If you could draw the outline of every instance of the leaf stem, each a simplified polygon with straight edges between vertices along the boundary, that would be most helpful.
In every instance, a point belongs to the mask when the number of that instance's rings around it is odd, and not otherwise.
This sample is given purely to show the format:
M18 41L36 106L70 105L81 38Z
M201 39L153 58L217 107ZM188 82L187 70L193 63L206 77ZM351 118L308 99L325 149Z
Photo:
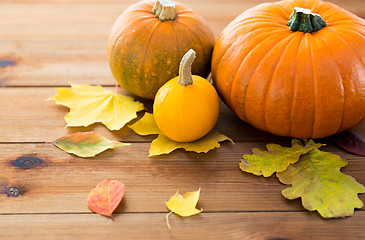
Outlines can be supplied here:
M171 229L171 226L169 222L169 217L168 219L169 215L173 212L171 210L166 216L166 223L168 228Z

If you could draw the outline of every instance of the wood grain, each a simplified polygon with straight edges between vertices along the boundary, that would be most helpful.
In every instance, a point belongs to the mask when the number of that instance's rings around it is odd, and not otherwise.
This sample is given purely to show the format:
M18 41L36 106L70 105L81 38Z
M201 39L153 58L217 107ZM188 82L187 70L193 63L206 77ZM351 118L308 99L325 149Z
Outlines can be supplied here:
M9 240L16 239L121 239L185 239L224 240L279 239L290 239L301 240L314 239L323 240L332 239L345 240L365 239L363 227L365 219L365 212L363 211L348 219L322 220L312 213L274 212L269 214L261 212L255 213L204 213L188 218L183 218L173 215L169 216L172 229L168 229L165 222L166 213L120 214L115 215L115 223L107 218L91 214L66 214L56 215L52 214L24 215L0 215L0 238Z
M120 13L130 5L132 1L107 0L101 4L96 1L62 1L39 0L35 1L0 1L0 60L12 60L15 64L0 71L0 86L65 86L71 81L82 83L108 85L115 84L107 62L106 48L109 31L113 23ZM260 3L268 1L260 0L240 1L236 0L222 1L215 0L211 5L207 0L202 1L181 1L193 9L205 19L217 38L226 25L243 11ZM348 10L355 13L364 18L363 0L357 0L343 1L330 1L336 3ZM22 18L23 12L28 14Z
M0 88L0 107L1 111L0 120L0 142L50 142L68 133L80 131L89 131L94 130L107 137L122 141L149 141L156 137L152 136L143 137L136 134L126 126L120 130L111 132L99 123L86 128L65 128L66 123L63 118L69 110L67 107L57 105L52 101L46 100L57 93L55 88L8 88ZM217 124L216 129L222 133L227 135L236 141L261 140L283 140L286 138L281 138L258 130L240 120L223 104L221 104L222 108L220 118ZM136 99L143 102L150 112L152 109L152 102L138 98ZM121 89L120 88L120 93L129 95Z
M46 100L57 93L56 88L35 88L31 87L23 88L8 88L0 88L0 107L1 111L0 120L0 143L19 142L50 142L69 133L80 131L96 131L109 138L122 141L150 141L156 137L152 136L143 137L136 134L126 126L120 130L111 132L101 124L94 124L87 128L81 127L64 128L66 124L63 118L69 110L67 107L57 105L52 101ZM288 141L288 138L280 137L258 130L241 120L222 103L221 106L221 113L215 129L224 134L230 137L235 141ZM354 131L365 134L365 122L363 122L353 128ZM147 108L152 112L152 102L139 98L135 98L144 103ZM119 88L121 94L131 95ZM140 116L144 115L141 112Z
M23 194L18 197L9 197L5 194L0 194L0 213L43 213L88 212L86 201L88 194L97 183L109 178L124 182L127 190L123 203L118 207L117 212L161 212L165 211L164 201L169 199L177 190L183 192L196 190L201 187L201 196L199 206L208 211L300 211L304 210L299 200L289 201L281 197L281 192L285 187L273 176L269 178L258 177L241 171L238 166L243 154L250 154L253 147L264 149L267 143L249 142L232 144L228 142L222 144L222 148L214 150L205 154L189 153L182 150L178 150L168 155L148 158L149 143L135 143L130 146L109 150L94 158L86 159L76 157L60 150L51 144L0 144L0 186L4 189L11 187L17 187ZM357 179L360 183L365 184L365 165L362 157L357 156L343 152L330 144L322 150L337 153L344 158L349 160L349 164L343 169L344 173L350 174ZM37 157L45 161L41 164L27 169L20 166L14 166L14 161L23 156ZM365 201L365 195L361 194L359 198Z
M365 210L357 210L351 218L324 220L315 212L308 212L301 206L300 199L288 201L280 193L285 187L275 177L265 178L244 173L237 167L243 154L249 154L254 146L263 149L267 143L289 144L291 139L276 136L258 130L240 120L223 104L217 130L234 139L235 146L228 142L222 143L222 147L205 154L199 154L178 150L168 155L148 158L149 144L156 136L140 137L127 128L111 132L99 123L86 128L65 128L64 116L69 109L46 100L56 93L55 86L67 87L69 82L95 84L112 87L115 83L107 62L106 45L110 28L119 14L136 0L1 0L0 5L0 138L0 239L194 239L365 239ZM95 131L111 139L132 143L132 145L107 151L90 160L69 155L49 143L62 135L77 131ZM183 4L188 5L205 19L217 38L226 25L243 11L260 3L275 0L181 0ZM90 212L86 204L88 194L95 185L106 178L110 178L125 182L127 191L121 205L117 208L114 222L107 218ZM203 213L188 219L170 215L171 230L167 229L165 219L167 211L164 202L178 190L182 192L197 190L200 186L202 191L198 206L204 209ZM356 178L359 183L365 184L365 165L364 158L342 151L331 144L330 139L321 139L320 142L327 143L323 150L338 154L350 162L341 171ZM330 0L365 19L364 0ZM352 128L365 136L365 122ZM151 102L138 98L151 110ZM365 194L359 194L360 199L365 202ZM17 197L11 195L18 191Z

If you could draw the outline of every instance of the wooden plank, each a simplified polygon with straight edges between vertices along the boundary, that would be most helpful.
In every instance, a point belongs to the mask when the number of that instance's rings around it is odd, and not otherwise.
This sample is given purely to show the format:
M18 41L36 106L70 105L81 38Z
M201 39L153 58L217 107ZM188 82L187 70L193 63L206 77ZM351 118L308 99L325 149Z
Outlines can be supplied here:
M115 83L108 65L106 53L107 38L112 24L122 11L128 7L133 1L127 2L114 2L108 4L88 3L86 8L85 3L55 2L0 3L0 14L3 19L0 23L0 44L0 60L12 61L13 65L2 69L0 73L0 86L21 86L64 85L71 81L82 83L110 85ZM213 6L208 3L196 3L192 8L196 9L203 17L207 17L207 21L217 37L231 20L240 13L240 8L247 9L244 3L238 8L228 3L219 3L222 14L209 15L206 9ZM28 18L20 17L25 10L28 14ZM215 9L210 9L211 13Z
M65 86L70 82L100 85L112 85L116 84L109 67L106 50L106 38L82 39L30 39L26 40L19 38L20 39L0 40L4 44L0 44L0 59L10 61L9 66L3 67L0 71L0 86Z
M0 15L2 19L0 23L0 60L6 60L13 63L7 67L2 67L0 73L0 86L63 86L72 81L80 83L111 85L115 83L109 68L106 53L107 40L110 28L119 14L134 1L111 1L107 3L62 1L58 2L42 1L27 2L20 1L18 2L0 2ZM243 11L259 3L255 1L231 1L224 2L217 1L212 4L207 1L187 1L186 3L203 16L217 37L228 24L232 20ZM345 8L365 17L365 10L362 6L362 0L353 0L342 4ZM27 17L22 17L23 12L27 12ZM221 9L218 15L216 9Z
M65 107L56 105L53 101L47 101L48 98L56 94L55 88L0 88L0 107L1 111L0 120L0 142L50 142L68 133L80 131L96 131L105 136L114 139L122 141L144 141L153 139L156 137L145 137L139 136L126 126L120 130L111 132L99 123L86 128L65 128L65 122L63 118L69 110ZM222 104L222 108L220 118L217 124L216 129L232 138L236 141L259 140L281 140L285 139L258 130L240 120L226 107ZM138 100L143 101L150 110L152 109L152 102L138 98ZM120 89L121 93L128 94L121 89Z
M74 38L97 37L106 37L109 33L111 26L119 15L130 5L135 1L124 1L109 2L107 5L103 2L66 2L62 1L58 2L44 2L0 2L0 13L2 17L0 24L0 38L5 39L11 39L23 37L28 38L65 38L70 37ZM208 2L195 1L188 4L187 5L203 17L211 27L216 36L222 31L225 26L243 11L255 5L255 3L237 2L217 2L213 5ZM220 9L220 13L216 14L216 9ZM22 17L26 11L28 17Z
M94 124L86 128L82 127L65 128L65 122L63 118L68 113L69 109L65 107L56 105L53 101L47 101L48 98L56 94L55 88L11 88L0 88L0 107L1 111L0 120L0 142L50 142L60 137L69 133L81 131L96 131L109 138L121 141L149 141L155 138L155 136L148 136L143 137L136 134L126 126L120 130L111 132L100 124ZM283 141L288 138L279 137L256 129L250 125L242 121L222 103L221 106L221 114L215 129L224 134L230 137L235 141ZM364 121L352 129L365 135L365 123ZM152 102L138 98L136 98L144 103L150 112L152 108ZM124 90L119 89L121 94L127 94Z
M189 153L182 150L178 150L170 154L152 158L148 158L149 143L135 143L130 146L110 150L90 159L79 158L61 151L51 144L0 144L0 190L4 194L0 194L0 214L43 213L88 212L86 201L89 193L96 184L108 178L124 182L126 186L126 194L122 204L117 208L117 212L166 212L164 201L169 199L178 189L181 193L197 190L201 186L201 197L198 206L208 211L300 211L304 210L299 200L287 201L280 193L285 187L273 176L269 178L258 177L248 173L244 173L239 169L238 165L243 154L250 154L253 147L265 149L266 142L248 142L232 144L227 142L222 144L222 147L206 154ZM323 150L333 152L349 160L349 164L342 171L356 178L360 183L365 184L365 165L364 158L343 152L329 144ZM17 197L8 197L6 191L11 187L17 187L22 194ZM365 202L365 195L361 194L360 199Z
M365 231L363 227L365 219L365 211L357 212L352 218L333 220L324 220L310 213L202 213L196 216L188 218L183 218L171 215L170 222L172 229L167 229L165 221L165 213L125 214L116 215L114 222L104 217L88 214L36 215L0 215L0 238L9 240L14 239L113 239L203 239L211 240L216 239L240 240L245 239L319 239L340 239L365 239Z
M67 3L88 3L86 4L95 3L101 3L96 0L2 0L2 3L20 3L25 4L32 3L60 3L58 2ZM327 1L338 5L352 12L361 11L363 6L363 0L346 0L348 1L340 0L327 0ZM274 2L277 0L244 0L246 1L238 0L226 0L225 3L244 4L249 8L265 2ZM131 4L139 0L104 0L102 4L109 4L117 2L120 3ZM220 4L223 0L200 0L199 2L203 3L207 3L211 5ZM179 2L191 6L198 3L194 0L180 0Z
M0 13L2 17L0 24L0 37L4 39L23 37L30 38L59 38L72 37L74 38L95 36L93 37L107 36L112 24L120 14L130 5L137 1L108 1L102 2L90 1L38 1L2 1L0 4ZM214 1L214 5L209 1L193 1L181 1L202 16L213 30L217 37L226 25L242 12L263 2L275 2L275 0L260 0L240 1L236 0L220 1ZM357 14L361 17L365 17L365 11L362 0L351 0L347 1L333 0L329 2L338 3L341 7ZM24 18L24 12L28 13Z

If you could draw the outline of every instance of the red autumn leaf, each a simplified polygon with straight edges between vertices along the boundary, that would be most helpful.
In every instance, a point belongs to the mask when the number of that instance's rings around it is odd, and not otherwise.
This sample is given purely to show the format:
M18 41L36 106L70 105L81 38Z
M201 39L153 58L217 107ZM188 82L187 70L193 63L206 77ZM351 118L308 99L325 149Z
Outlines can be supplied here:
M88 206L93 212L110 217L114 220L112 214L113 212L119 204L122 199L125 192L125 188L124 184L118 181L108 179L96 185L96 186L90 193L88 199Z
M347 131L345 131L340 133L333 136L332 139L336 145L343 149L347 151L361 156L365 156L365 137L362 135L358 133Z

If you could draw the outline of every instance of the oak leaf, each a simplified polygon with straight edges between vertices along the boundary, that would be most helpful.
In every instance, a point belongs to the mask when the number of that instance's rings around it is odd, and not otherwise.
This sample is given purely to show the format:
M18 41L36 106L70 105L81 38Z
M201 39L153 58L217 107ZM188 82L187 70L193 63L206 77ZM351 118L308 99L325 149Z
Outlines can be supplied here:
M52 143L56 146L65 151L76 155L80 157L93 157L98 154L108 149L115 148L121 146L126 146L131 144L118 142L119 141L110 140L102 136L95 132L77 132L62 137L53 142Z
M322 146L322 144L313 142L312 140L308 141L305 145L302 145L301 141L297 139L292 139L292 147L288 148L287 147L283 147L277 144L269 144L266 146L268 151L263 151L259 149L255 148L252 149L253 155L244 155L241 161L240 166L241 170L247 172L252 173L256 175L262 175L265 177L269 177L275 172L280 172L286 170L289 165L298 161L300 156L309 152Z
M65 116L65 120L68 126L72 127L79 126L83 126L85 127L97 122L104 124L109 130L119 130L128 122L137 117L137 112L145 109L143 104L134 100L133 98L125 96L103 88L102 86L92 86L84 84L75 84L71 83L71 88L58 88L57 90L58 94L50 98L51 100L55 100L56 104L63 105L70 108L70 112Z
M112 214L116 208L119 204L123 197L125 192L125 188L124 184L118 181L108 179L96 185L94 189L90 193L87 200L88 206L93 212L110 217L114 220Z
M186 217L194 215L199 213L203 211L203 209L197 209L196 206L200 196L200 187L199 190L192 192L188 192L183 195L179 194L178 190L166 203L165 201L165 203L170 212L166 217L167 224L169 228L171 228L169 224L168 217L171 213L174 213L182 217Z
M308 153L301 156L300 160L294 164L292 164L284 171L276 174L280 181L285 184L291 184L292 186L287 188L282 191L283 196L289 199L293 199L301 197L303 206L309 211L313 211L317 210L322 217L329 218L351 216L354 212L354 208L360 208L364 205L358 197L358 193L365 193L365 187L357 182L353 177L343 174L339 169L347 165L347 161L335 154L321 151L316 148Z
M154 156L163 154L167 154L177 149L182 148L188 151L193 151L199 153L203 152L205 153L212 149L220 147L219 142L225 141L227 140L233 142L230 138L214 130L213 130L204 137L193 142L177 142L170 139L163 134L159 129L156 124L152 113L146 113L140 120L129 126L135 132L140 135L158 134L158 137L152 141L149 152L149 156Z

